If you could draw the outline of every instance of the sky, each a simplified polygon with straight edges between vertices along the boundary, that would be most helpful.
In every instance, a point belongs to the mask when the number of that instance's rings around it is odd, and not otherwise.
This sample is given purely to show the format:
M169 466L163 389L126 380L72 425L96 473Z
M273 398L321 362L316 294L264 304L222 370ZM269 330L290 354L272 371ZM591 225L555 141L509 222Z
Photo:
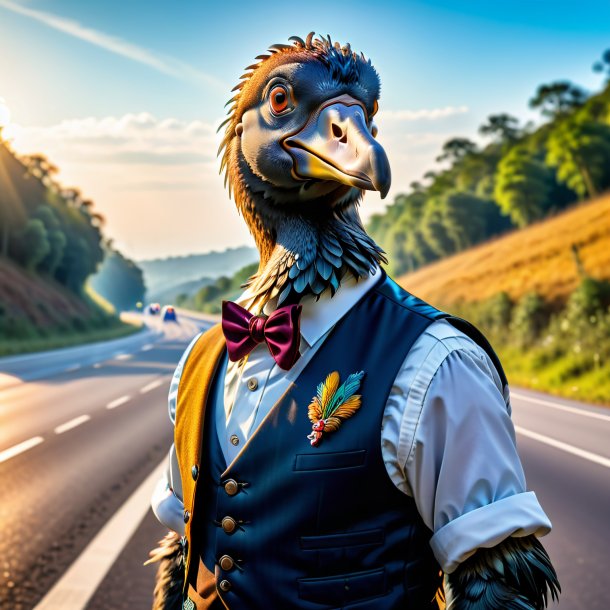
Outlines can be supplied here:
M57 179L66 186L77 186L107 219L106 232L122 252L136 260L203 252L254 243L224 189L216 153L220 137L215 130L224 117L224 105L244 68L270 45L313 31L346 43L371 58L382 79L378 139L386 150L392 167L393 187L385 201L376 193L367 193L360 211L364 219L379 211L436 165L435 159L444 141L459 136L483 142L476 130L491 113L508 112L523 121L540 120L526 103L541 83L568 79L592 91L600 87L601 79L590 67L610 45L610 3L606 0L453 1L445 0L359 1L255 2L188 0L173 3L150 0L87 2L80 0L0 0L0 120L17 153L43 152L61 170Z

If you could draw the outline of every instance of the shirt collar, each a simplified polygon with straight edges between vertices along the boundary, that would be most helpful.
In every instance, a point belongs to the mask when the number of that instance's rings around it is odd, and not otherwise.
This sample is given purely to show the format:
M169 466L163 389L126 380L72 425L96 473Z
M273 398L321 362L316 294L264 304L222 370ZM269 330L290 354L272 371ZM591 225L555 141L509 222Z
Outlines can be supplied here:
M383 275L379 267L375 266L369 275L358 280L351 275L342 280L339 288L332 298L329 288L322 294L317 301L315 295L306 295L300 302L303 308L300 320L300 329L301 335L308 345L312 346L332 328L338 321L378 283ZM267 315L274 310L274 304L270 303L265 307L264 311ZM245 298L247 293L243 294L238 303Z

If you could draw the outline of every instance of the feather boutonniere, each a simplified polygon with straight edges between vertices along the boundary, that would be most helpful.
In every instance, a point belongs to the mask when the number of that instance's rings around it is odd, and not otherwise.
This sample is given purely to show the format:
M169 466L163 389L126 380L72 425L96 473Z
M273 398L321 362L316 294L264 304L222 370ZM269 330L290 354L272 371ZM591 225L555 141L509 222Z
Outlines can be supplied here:
M316 446L321 442L323 434L336 431L344 420L352 416L361 407L361 395L355 393L360 389L360 383L365 374L363 371L349 375L344 383L340 385L340 374L336 371L329 374L324 382L320 383L317 388L317 392L308 408L308 416L312 424L312 432L307 436L312 446Z

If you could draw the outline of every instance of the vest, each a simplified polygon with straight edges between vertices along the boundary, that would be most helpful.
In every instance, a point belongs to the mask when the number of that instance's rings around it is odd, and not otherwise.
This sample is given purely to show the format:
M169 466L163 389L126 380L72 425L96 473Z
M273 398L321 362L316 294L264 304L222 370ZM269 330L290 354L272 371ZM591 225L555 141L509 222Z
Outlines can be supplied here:
M469 324L437 310L408 293L385 276L337 324L294 383L278 401L230 465L226 464L217 436L211 407L214 383L220 392L223 382L216 373L224 354L224 339L219 325L211 329L196 343L187 360L178 392L175 444L183 485L186 548L185 609L228 608L232 610L316 610L347 607L357 610L419 610L436 607L433 601L440 582L440 569L428 545L432 534L419 516L414 500L398 490L389 478L382 457L380 440L383 411L399 370L414 342L434 320L444 318L468 334L488 352L505 383L501 366L485 338ZM306 436L312 431L307 411L317 387L334 370L343 382L350 373L365 371L359 391L363 405L332 434L324 435L320 445L311 446Z

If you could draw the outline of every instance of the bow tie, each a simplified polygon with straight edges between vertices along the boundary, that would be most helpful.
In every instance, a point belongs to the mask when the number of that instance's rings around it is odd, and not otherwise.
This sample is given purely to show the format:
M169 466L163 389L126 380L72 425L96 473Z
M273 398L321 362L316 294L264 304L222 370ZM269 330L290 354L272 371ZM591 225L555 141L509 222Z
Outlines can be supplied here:
M288 371L299 358L300 330L300 318L302 306L294 304L278 308L270 316L254 315L234 302L228 301L222 301L222 328L226 341L230 361L237 361L249 354L257 344L265 342L272 356L280 368Z

